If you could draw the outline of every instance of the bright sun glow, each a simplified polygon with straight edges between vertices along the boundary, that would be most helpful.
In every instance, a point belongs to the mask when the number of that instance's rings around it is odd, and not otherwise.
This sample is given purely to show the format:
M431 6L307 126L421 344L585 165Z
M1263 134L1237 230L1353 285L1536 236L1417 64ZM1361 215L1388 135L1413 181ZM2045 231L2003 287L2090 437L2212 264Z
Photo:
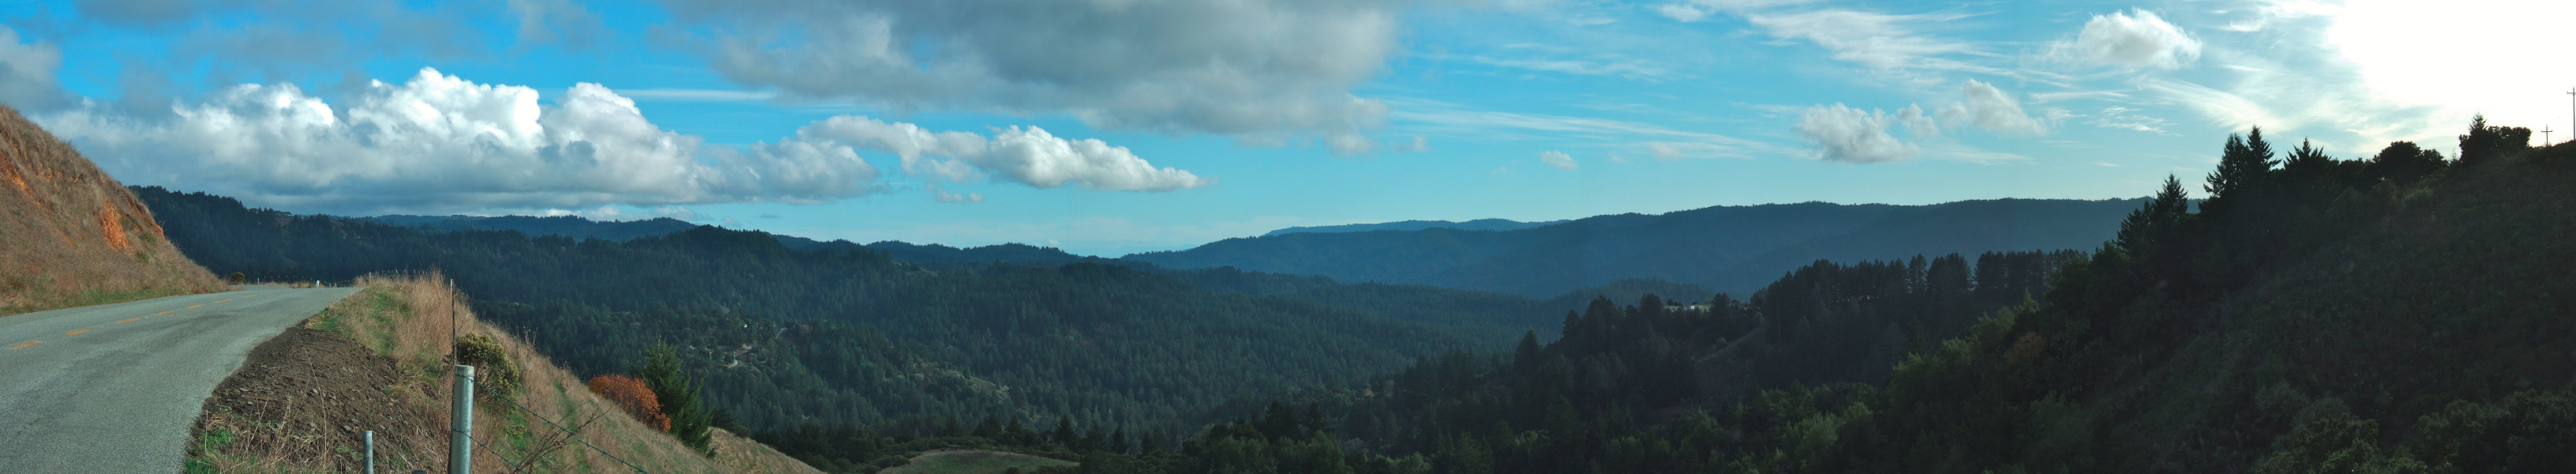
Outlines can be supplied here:
M2570 87L2576 87L2576 62L2563 59L2576 54L2576 37L2567 26L2576 16L2576 2L2358 0L2347 4L2328 32L2328 40L2361 69L2370 87L2381 96L2399 104L2436 106L2465 120L2470 113L2484 113L2491 123L2539 129L2549 125L2561 140L2571 136Z

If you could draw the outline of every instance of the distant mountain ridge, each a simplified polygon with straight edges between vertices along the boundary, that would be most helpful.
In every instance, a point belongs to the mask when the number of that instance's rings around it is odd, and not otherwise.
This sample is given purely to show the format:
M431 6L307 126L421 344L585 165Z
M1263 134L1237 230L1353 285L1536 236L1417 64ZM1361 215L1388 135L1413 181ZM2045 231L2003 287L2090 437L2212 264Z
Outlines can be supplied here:
M1998 199L1919 205L1805 203L1710 207L1655 215L1635 214L1606 215L1517 230L1479 231L1444 228L1382 232L1304 232L1222 240L1188 250L1134 254L1122 258L1177 269L1229 266L1252 271L1329 276L1341 281L1416 284L1489 291L1543 298L1627 278L1659 279L1742 294L1779 278L1783 273L1818 260L1846 262L1961 253L2094 248L2113 236L2122 217L2139 206L2140 199L2080 200Z
M530 236L558 235L575 239L595 238L616 241L624 241L642 237L663 236L697 227L699 225L667 217L632 221L596 221L576 216L505 216L487 217L456 215L444 216L386 215L357 219L401 226L440 231L495 230L519 231Z
M1505 231L1531 228L1570 222L1566 220L1535 222L1526 222L1489 218L1457 222L1441 220L1411 220L1396 222L1297 227L1284 228L1265 233L1263 237L1297 233L1327 233L1389 231L1411 231L1438 228L1465 230Z

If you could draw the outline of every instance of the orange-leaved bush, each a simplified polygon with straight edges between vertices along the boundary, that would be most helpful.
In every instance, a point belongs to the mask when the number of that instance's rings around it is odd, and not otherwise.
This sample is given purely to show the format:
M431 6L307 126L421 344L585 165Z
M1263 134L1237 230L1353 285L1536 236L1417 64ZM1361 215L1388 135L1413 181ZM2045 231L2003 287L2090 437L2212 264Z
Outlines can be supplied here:
M668 431L670 421L663 412L656 396L643 381L623 374L611 374L593 377L587 383L589 389L602 397L616 402L637 419L647 425L659 430Z

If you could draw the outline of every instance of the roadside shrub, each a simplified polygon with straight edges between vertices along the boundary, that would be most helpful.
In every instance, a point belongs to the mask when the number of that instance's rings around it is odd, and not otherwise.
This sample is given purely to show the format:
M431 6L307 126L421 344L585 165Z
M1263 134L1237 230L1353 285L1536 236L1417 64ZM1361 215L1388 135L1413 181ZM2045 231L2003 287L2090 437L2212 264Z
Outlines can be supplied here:
M484 334L474 333L462 336L455 342L455 352L458 364L475 366L478 390L488 393L507 395L516 394L522 384L519 367L509 359L507 352L494 337Z
M617 403L631 415L646 425L662 431L668 431L670 427L670 420L662 411L661 405L652 391L643 381L623 374L609 374L591 378L587 383L589 389L602 397Z
M246 275L241 272L234 272L228 276L228 283L234 285L240 285L244 283L246 279Z

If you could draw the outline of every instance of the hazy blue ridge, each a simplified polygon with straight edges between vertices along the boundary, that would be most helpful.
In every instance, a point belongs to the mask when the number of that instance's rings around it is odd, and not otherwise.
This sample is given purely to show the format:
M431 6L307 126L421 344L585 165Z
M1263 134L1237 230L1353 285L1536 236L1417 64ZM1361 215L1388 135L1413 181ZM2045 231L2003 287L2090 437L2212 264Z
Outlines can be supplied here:
M2083 200L1998 199L1919 205L1803 203L1713 207L1658 214L1605 215L1519 230L1479 231L1445 228L1366 232L1304 232L1223 240L1187 250L1133 254L1122 259L1180 269L1230 266L1247 271L1328 276L1340 281L1430 285L1546 298L1623 279L1650 278L1742 294L1781 277L1786 272L1818 260L1855 261L1909 258L1913 256L2095 247L2113 236L2120 220L2139 205L2139 199Z
M1438 220L1414 220L1380 223L1290 227L1265 233L1263 237L1297 233L1331 233L1389 231L1411 231L1438 228L1465 230L1505 231L1525 229L1570 222L1570 220L1562 220L1538 222L1525 222L1491 218L1457 222Z

